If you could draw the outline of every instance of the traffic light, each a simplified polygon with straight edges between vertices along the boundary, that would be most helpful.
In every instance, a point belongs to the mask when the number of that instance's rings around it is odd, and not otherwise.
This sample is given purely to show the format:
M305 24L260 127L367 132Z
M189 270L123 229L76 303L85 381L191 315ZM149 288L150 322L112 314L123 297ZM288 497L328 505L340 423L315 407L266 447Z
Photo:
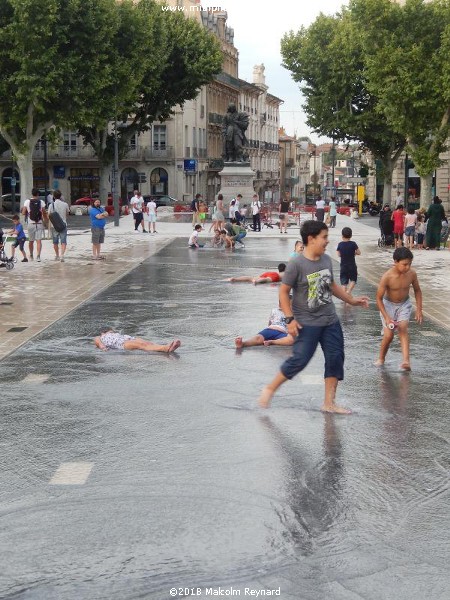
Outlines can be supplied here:
M369 169L367 165L361 165L358 172L359 177L363 178L367 178L369 174Z

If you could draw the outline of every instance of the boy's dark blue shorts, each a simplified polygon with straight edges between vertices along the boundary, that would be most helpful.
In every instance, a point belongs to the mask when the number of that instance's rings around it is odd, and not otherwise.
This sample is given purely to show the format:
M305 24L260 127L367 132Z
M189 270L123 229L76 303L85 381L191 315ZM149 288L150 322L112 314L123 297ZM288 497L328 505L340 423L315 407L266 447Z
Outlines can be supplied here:
M12 245L15 248L20 247L20 250L23 251L25 242L25 238L18 239L16 238Z
M350 282L357 282L357 270L356 266L351 266L341 265L340 274L340 281L341 285L346 285Z
M287 333L277 330L269 328L266 328L259 332L259 333L264 339L265 341L272 340L276 340L281 339L287 336Z

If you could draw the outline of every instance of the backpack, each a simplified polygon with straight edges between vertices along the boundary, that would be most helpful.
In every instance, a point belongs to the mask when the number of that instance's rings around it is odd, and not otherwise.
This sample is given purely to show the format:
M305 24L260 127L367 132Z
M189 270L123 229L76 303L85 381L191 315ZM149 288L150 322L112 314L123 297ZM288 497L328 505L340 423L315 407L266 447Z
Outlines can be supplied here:
M35 223L38 223L42 221L42 217L41 200L39 199L30 199L29 210L29 220Z
M194 199L191 201L191 205L190 207L191 211L196 211L196 205L197 201L198 200Z
M53 227L57 233L60 233L66 229L66 225L65 223L59 214L53 208L52 212L49 212L49 219Z

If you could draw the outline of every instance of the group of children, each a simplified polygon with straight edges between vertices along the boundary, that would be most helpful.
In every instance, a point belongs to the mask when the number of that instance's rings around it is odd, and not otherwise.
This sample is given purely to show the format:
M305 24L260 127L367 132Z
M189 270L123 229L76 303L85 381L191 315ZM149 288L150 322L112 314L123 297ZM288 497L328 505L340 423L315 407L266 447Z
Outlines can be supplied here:
M422 209L417 211L411 207L405 212L404 206L400 204L392 214L394 242L395 247L405 246L411 250L414 249L421 250L425 248L424 244L427 231L427 224L425 220L425 214ZM440 230L440 244L446 244L449 236L449 226L446 219L441 221Z
M352 239L352 230L348 226L342 229L342 239L336 248L340 261L340 286L334 280L331 258L325 253L329 242L327 225L323 222L310 220L303 223L301 230L302 241L296 242L295 249L288 264L280 263L277 272L268 271L257 277L245 276L229 278L228 282L280 283L279 306L272 310L268 325L254 336L246 340L240 336L235 339L235 345L238 350L248 347L265 345L293 346L293 353L282 365L272 381L264 387L259 399L259 407L268 408L275 392L285 382L306 368L320 343L325 359L324 381L325 385L325 396L321 411L348 415L351 411L336 404L337 383L344 378L344 340L341 326L332 300L333 296L352 306L368 307L370 299L366 296L355 297L351 294L357 281L357 269L355 256L361 254L358 246ZM398 332L402 354L401 371L410 371L409 339L408 328L412 307L409 295L411 286L414 292L416 305L415 318L418 323L422 323L422 294L416 273L411 267L413 256L410 248L400 247L393 252L393 265L382 277L376 293L376 303L379 310L383 329L383 336L376 366L383 366L396 330ZM173 352L181 345L178 339L168 344L160 345L141 339L123 335L107 327L94 341L101 350L114 349Z
M245 247L245 246L242 240L246 237L247 233L246 229L235 219L231 219L231 221L225 223L223 228L214 230L214 234L209 243L209 246L213 248L235 248L237 243L241 247ZM188 243L188 247L193 249L202 248L206 245L199 242L199 234L203 229L202 225L197 224L189 238Z
M351 292L357 280L356 255L360 253L358 246L351 240L352 230L344 227L337 251L341 259L340 277L341 287L334 282L330 257L325 254L328 238L328 227L322 222L308 221L302 226L303 254L289 262L280 287L280 308L283 313L286 332L293 340L293 355L285 361L272 381L264 387L259 399L260 408L268 408L275 392L286 381L292 378L306 367L320 342L325 358L325 396L321 411L348 415L351 411L336 404L335 399L338 382L343 379L344 343L341 327L332 300L334 296L353 306L368 307L369 297L353 297ZM422 295L416 272L411 267L413 256L409 248L402 247L396 249L393 256L394 264L382 277L377 290L376 301L383 326L383 337L376 366L383 366L396 329L398 331L403 359L400 367L400 371L410 371L408 324L412 309L409 297L410 287L414 290L416 305L416 321L422 324ZM236 341L236 347L258 344L263 336L264 331L244 343L240 337ZM285 339L284 345L290 344L290 339Z

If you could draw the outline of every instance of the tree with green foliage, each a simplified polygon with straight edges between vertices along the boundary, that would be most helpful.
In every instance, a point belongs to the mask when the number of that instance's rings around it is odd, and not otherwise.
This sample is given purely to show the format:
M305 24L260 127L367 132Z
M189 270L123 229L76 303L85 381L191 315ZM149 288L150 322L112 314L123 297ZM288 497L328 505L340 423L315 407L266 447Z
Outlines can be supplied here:
M116 0L0 0L0 133L9 145L16 159L20 173L22 205L33 185L32 166L32 153L37 142L50 128L61 126L69 127L76 123L90 123L102 90L111 83L115 74L111 70L109 60L109 49L111 37L119 26Z
M352 0L349 7L354 23L363 31L364 63L369 90L378 97L378 111L388 124L407 139L408 153L412 156L416 170L421 177L421 207L430 204L432 176L435 169L442 164L441 154L445 151L450 129L450 61L450 2L446 0L409 0L402 6L387 0Z
M293 79L299 83L305 100L304 109L307 115L307 123L320 135L331 137L338 141L359 141L361 149L368 151L383 164L384 184L383 201L390 202L391 196L392 174L396 163L405 145L405 138L386 122L386 118L378 111L378 97L369 91L364 67L365 61L363 42L360 29L356 26L349 11L343 8L341 13L331 16L321 14L308 28L301 28L297 33L291 32L283 37L281 45L284 66L291 71Z
M120 72L113 85L103 90L101 99L96 105L97 110L92 123L87 126L80 123L78 129L85 143L92 146L99 160L100 172L100 195L104 198L110 189L110 176L114 158L115 135L117 135L119 157L123 157L127 151L132 137L149 129L153 121L163 121L170 117L176 106L197 97L200 87L210 82L215 74L221 72L223 57L218 40L192 18L186 18L182 12L162 11L160 5L151 0L142 0L137 5L121 7L121 22L112 45L113 53L111 57L112 64L118 65ZM121 123L116 132L110 125L115 118Z

